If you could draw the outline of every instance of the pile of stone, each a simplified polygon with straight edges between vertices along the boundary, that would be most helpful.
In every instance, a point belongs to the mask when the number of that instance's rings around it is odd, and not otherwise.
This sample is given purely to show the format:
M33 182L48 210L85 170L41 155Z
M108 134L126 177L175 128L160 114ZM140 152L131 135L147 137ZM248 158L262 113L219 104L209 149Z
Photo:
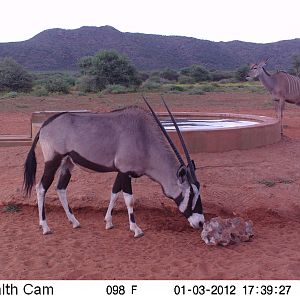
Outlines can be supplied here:
M209 221L204 223L202 233L201 231L201 236L204 241L207 245L219 245L226 246L230 244L236 244L241 242L248 241L253 237L253 224L251 220L245 221L240 217L238 217L227 219L223 219L220 217L215 217Z

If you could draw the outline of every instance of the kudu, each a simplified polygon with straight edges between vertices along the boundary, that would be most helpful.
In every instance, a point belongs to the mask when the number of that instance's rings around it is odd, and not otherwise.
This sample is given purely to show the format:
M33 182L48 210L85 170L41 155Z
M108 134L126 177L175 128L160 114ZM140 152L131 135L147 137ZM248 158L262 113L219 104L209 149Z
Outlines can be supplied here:
M264 67L266 65L267 59L257 64L251 64L249 73L247 77L248 81L257 77L270 93L274 102L275 100L275 108L277 117L280 121L281 131L281 135L283 132L282 118L283 116L283 110L286 102L293 104L300 105L300 78L296 76L291 75L283 71L279 71L273 74L269 74Z
M134 237L139 237L143 235L143 231L136 224L133 212L134 199L132 193L131 179L146 175L160 184L165 195L170 198L174 199L181 213L186 217L193 228L200 228L204 221L202 206L199 189L200 185L196 177L194 164L190 157L180 132L173 116L165 103L165 105L173 121L185 152L188 164L186 164L163 126L146 99L144 99L149 108L151 113L139 107L131 107L106 113L70 113L66 112L57 114L45 121L35 138L24 165L24 187L26 195L30 195L35 179L37 165L35 153L35 148L39 140L44 159L44 170L41 180L36 186L39 216L39 223L43 231L43 235L51 232L47 224L45 214L45 194L53 181L56 171L60 168L60 173L56 189L62 205L69 220L75 229L80 226L68 204L66 192L74 165L98 172L118 172L113 186L109 205L105 217L106 229L112 228L112 210L115 205L118 195L122 190L128 213L130 230L134 232Z

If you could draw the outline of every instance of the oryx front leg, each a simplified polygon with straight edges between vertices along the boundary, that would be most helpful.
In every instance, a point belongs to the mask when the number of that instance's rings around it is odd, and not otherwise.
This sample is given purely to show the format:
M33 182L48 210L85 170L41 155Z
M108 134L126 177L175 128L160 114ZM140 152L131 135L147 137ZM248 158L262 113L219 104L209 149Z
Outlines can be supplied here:
M75 217L68 203L66 189L68 185L71 178L71 172L74 166L72 162L71 162L69 158L67 158L63 160L61 167L61 171L59 179L56 190L60 201L63 207L67 217L70 223L72 223L73 228L77 228L81 227L79 222Z
M70 223L72 224L73 228L78 228L80 227L80 223L79 222L75 217L72 211L72 210L68 204L67 198L66 191L65 189L57 189L57 193L60 201L63 207L67 217Z
M134 237L136 238L140 237L144 235L143 231L141 230L135 222L135 218L134 216L133 209L134 199L132 194L130 194L123 192L123 194L126 206L127 206L129 221L130 229L133 233L134 231Z
M109 206L106 213L105 218L106 225L106 229L112 229L114 227L112 221L112 211L115 206L116 202L118 198L119 193L113 193L112 191L111 196Z

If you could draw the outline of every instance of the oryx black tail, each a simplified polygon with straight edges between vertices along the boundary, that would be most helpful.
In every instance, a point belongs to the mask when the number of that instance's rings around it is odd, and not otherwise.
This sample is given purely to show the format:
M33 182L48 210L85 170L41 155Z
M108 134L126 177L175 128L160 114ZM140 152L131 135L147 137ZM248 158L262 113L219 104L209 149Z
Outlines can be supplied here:
M35 183L37 164L36 158L35 151L36 146L39 139L39 132L38 132L34 140L30 150L28 153L26 160L24 164L24 173L23 188L25 192L25 196L30 196L32 189L32 188Z

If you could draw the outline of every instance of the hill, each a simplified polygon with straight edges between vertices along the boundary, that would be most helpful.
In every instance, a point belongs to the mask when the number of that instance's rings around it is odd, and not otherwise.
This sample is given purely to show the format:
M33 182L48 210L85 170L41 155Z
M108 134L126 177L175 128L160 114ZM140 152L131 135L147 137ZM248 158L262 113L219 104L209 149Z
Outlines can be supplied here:
M100 50L107 49L113 49L128 56L139 70L149 70L162 69L167 67L177 69L189 66L193 64L201 64L210 69L217 69L230 70L235 69L241 65L258 60L262 58L271 57L270 68L286 69L290 68L291 56L295 54L300 54L300 39L291 40L265 44L250 43L237 41L227 42L215 42L188 37L176 36L166 36L149 34L121 32L110 26L100 27L82 27L74 30L56 29L45 30L28 40L20 42L0 43L0 58L7 56L11 57L28 69L36 71L73 70L77 68L76 63L80 57L94 54Z

